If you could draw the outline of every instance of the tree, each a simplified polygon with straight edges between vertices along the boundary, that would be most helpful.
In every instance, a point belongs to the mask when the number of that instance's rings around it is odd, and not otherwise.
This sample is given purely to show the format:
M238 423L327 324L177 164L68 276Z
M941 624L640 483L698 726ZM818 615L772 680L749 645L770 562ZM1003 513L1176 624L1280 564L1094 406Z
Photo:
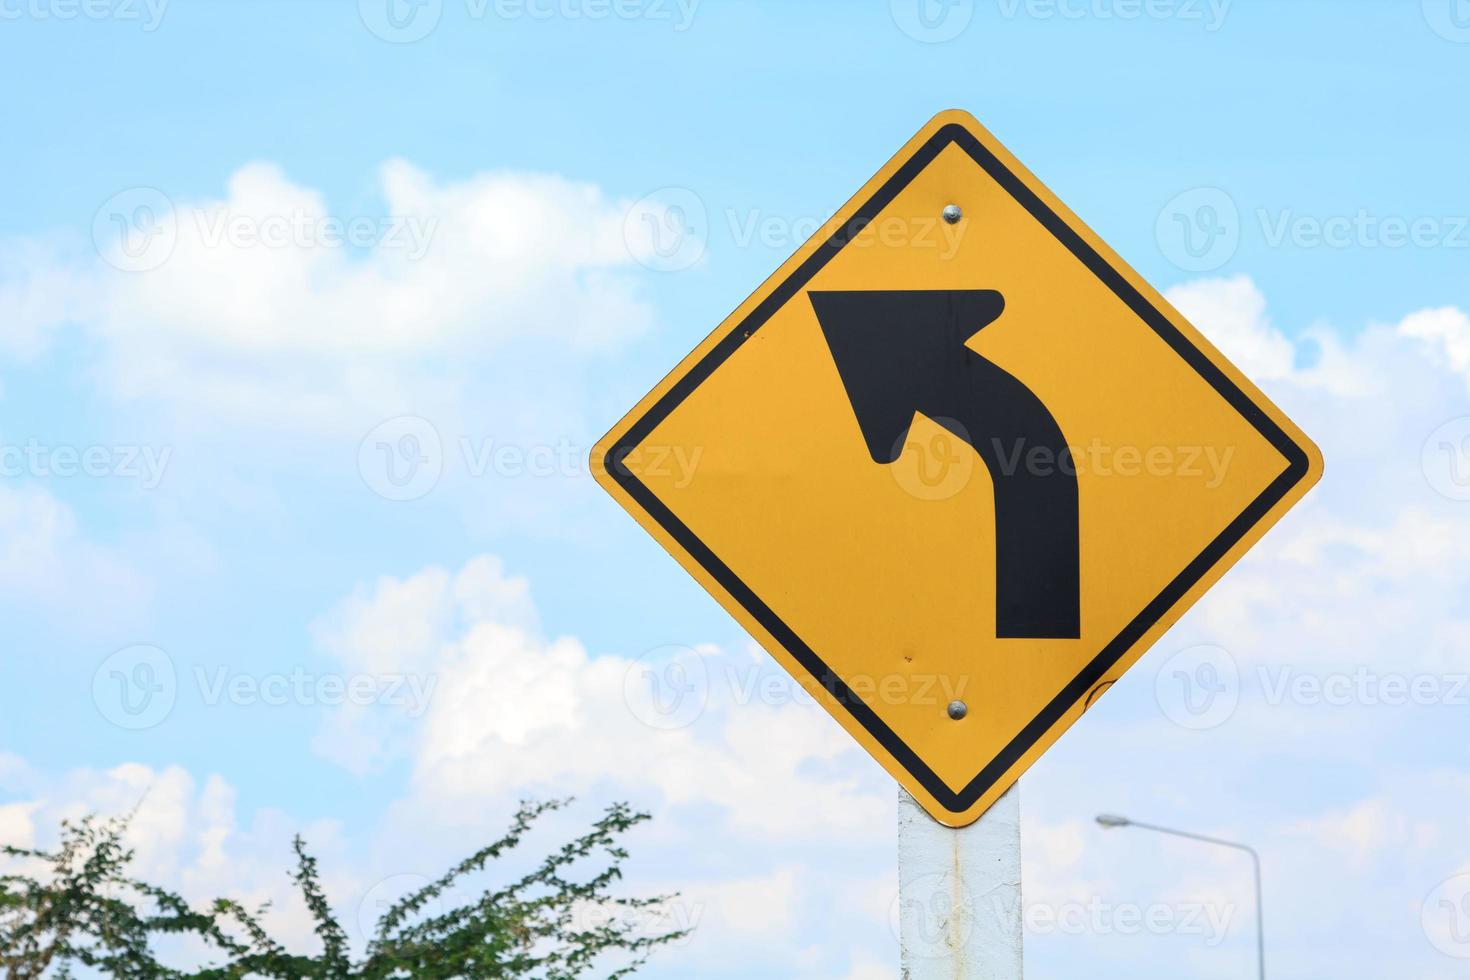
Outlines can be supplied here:
M0 966L9 980L71 977L78 966L109 977L179 980L231 980L247 978L382 980L393 978L527 978L563 980L599 973L613 979L634 973L657 948L687 936L686 932L643 928L672 897L618 898L610 893L629 854L619 842L628 830L649 818L620 803L612 806L587 832L562 846L521 877L452 909L437 908L455 886L516 848L538 819L570 801L523 803L505 835L384 910L364 952L354 956L345 930L325 897L316 862L299 835L293 843L297 866L291 876L308 909L322 949L312 956L293 953L267 932L263 907L251 911L224 897L199 910L177 894L129 876L134 853L123 843L129 817L63 823L59 847L49 851L3 846L0 854L43 869L40 874L0 874ZM165 966L156 957L156 942L166 937L192 937L204 944L206 965L188 971ZM586 877L575 872L588 863L600 869Z

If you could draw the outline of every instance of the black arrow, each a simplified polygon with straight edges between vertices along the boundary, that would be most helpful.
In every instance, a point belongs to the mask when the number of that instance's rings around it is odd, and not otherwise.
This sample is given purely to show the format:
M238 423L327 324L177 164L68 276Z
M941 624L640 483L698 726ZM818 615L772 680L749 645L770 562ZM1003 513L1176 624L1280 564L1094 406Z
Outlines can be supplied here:
M996 531L997 635L1001 638L1080 638L1079 498L1077 481L1068 444L1058 424L1040 399L1019 380L973 351L964 342L1003 313L1004 297L991 290L809 292L812 302L873 461L886 466L898 460L915 414L920 412L971 445L987 466L994 486Z

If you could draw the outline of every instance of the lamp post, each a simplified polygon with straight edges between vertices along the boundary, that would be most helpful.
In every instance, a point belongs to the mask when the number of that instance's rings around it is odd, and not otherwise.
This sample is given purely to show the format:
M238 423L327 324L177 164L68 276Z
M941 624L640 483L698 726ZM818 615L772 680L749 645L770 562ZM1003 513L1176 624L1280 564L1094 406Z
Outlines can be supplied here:
M1252 858L1255 877L1256 896L1258 960L1260 980L1265 979L1263 889L1260 856L1254 849L1244 844L1140 822L1116 815L1104 814L1096 818L1097 823L1105 829L1133 827L1184 838L1191 840L1230 848L1248 853Z

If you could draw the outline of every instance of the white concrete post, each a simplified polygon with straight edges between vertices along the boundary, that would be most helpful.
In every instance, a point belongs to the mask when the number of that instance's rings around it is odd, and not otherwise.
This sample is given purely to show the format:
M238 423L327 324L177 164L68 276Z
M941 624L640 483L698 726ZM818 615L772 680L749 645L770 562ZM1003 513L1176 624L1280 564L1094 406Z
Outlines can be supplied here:
M900 893L899 904L902 980L1022 980L1023 966L1020 824L1020 785L1013 786L976 824L958 831L935 822L906 791L900 789L898 824Z

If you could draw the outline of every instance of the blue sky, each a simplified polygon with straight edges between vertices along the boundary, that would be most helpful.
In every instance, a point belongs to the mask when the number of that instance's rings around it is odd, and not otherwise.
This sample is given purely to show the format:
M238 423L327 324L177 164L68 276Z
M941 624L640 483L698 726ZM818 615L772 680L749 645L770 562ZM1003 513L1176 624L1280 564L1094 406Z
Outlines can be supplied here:
M382 1L0 0L0 49L9 150L0 164L0 448L0 600L8 625L0 775L0 832L44 840L58 815L80 808L128 809L146 789L142 853L156 873L194 891L281 895L290 833L320 840L339 907L356 909L396 876L431 873L492 833L517 795L577 792L586 808L621 797L653 811L633 886L682 889L701 929L648 975L862 979L891 976L892 784L813 706L751 693L774 668L704 593L590 482L589 446L938 110L968 108L1314 435L1328 456L1328 480L1026 778L1028 893L1041 906L1231 910L1225 934L1040 929L1030 938L1033 976L1234 977L1250 967L1248 882L1237 862L1089 824L1099 809L1251 839L1267 856L1271 956L1294 976L1447 978L1462 972L1470 930L1434 917L1468 891L1461 675L1466 667L1470 341L1463 93L1470 78L1470 11L1461 0L1153 0L979 0L929 5L927 29L909 2L427 2L390 29ZM644 658L700 663L708 707L686 727L659 732L622 687ZM377 446L432 433L430 485L394 487ZM1201 717L1169 692L1203 662L1224 670L1232 707ZM640 236L671 201L691 217L672 260ZM115 677L142 682L163 672L174 680L140 717L124 711ZM374 683L372 705L337 705L321 679ZM383 690L400 673L433 686L422 705ZM1426 696L1400 703L1380 689L1385 677L1419 681ZM343 247L322 240L351 224L362 234Z

